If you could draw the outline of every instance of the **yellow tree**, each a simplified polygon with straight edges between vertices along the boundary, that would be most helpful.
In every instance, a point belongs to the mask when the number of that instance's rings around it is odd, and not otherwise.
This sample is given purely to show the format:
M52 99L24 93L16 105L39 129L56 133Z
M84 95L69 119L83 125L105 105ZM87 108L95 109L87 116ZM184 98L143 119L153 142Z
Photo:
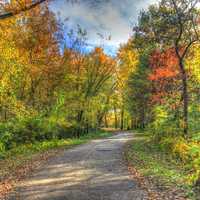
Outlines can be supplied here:
M125 109L126 105L125 106L127 92L126 91L127 82L129 78L130 74L134 73L135 69L136 70L138 62L138 52L134 49L132 39L128 39L130 40L125 45L121 46L121 47L118 53L118 57L119 63L117 71L118 88L116 92L117 97L118 95L117 99L120 99L120 104L118 103L117 107L121 106L121 129L125 128L124 127L124 115L127 115L127 113L125 113ZM127 121L130 121L127 118L126 123L128 127L129 125ZM116 110L116 109L117 108L113 109Z

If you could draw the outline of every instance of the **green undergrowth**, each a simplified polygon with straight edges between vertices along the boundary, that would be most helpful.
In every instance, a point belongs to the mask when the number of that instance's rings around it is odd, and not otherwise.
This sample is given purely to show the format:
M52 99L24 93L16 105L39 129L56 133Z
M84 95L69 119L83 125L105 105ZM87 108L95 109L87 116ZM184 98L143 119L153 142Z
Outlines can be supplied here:
M105 137L110 136L111 133L102 131L100 131L96 133L91 133L80 137L80 138L59 139L45 140L47 141L38 142L22 145L21 145L6 152L4 155L5 158L20 155L24 155L26 154L31 155L29 154L45 151L51 149L62 147L66 148L84 143L92 139L96 139Z
M37 142L28 144L21 145L10 150L4 153L2 157L0 159L0 181L6 177L16 169L22 166L26 163L32 160L39 155L43 153L48 153L49 152L53 153L56 150L63 149L67 149L87 142L93 139L97 139L104 138L111 136L112 132L99 131L95 133L90 133L86 135L79 138L63 139L59 140L57 139L49 140L41 142Z
M172 188L176 187L184 191L187 197L191 199L196 199L196 195L193 187L191 183L187 181L190 172L187 168L187 166L178 159L176 159L169 153L165 151L161 150L160 145L153 142L151 138L148 134L143 133L139 133L135 135L135 139L131 143L128 150L126 155L130 165L134 166L144 177L148 177L154 184L162 186L168 188Z

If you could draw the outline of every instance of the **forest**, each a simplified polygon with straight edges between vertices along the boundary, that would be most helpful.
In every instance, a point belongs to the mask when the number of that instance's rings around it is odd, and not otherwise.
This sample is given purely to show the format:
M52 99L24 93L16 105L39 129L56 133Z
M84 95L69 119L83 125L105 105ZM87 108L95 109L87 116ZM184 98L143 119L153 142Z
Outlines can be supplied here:
M0 19L0 160L5 160L8 152L21 146L25 147L30 144L38 144L42 142L84 137L91 133L96 133L103 128L118 130L132 130L148 135L148 144L154 145L165 154L169 155L183 166L187 174L185 181L191 186L200 186L200 39L200 14L198 0L162 0L158 3L150 5L147 9L140 12L137 25L134 25L132 35L126 43L121 45L115 56L107 55L101 46L94 47L90 52L87 48L87 31L78 24L76 29L65 31L63 23L49 7L48 2L42 1L33 6L31 0L13 0L7 3L0 1L1 14Z

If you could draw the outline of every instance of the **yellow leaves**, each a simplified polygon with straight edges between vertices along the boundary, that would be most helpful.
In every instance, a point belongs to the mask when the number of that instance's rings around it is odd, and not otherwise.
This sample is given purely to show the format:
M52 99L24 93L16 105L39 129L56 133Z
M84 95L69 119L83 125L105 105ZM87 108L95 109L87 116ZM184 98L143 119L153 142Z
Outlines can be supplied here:
M188 70L189 70L193 77L195 81L198 81L196 82L200 83L200 66L199 68L200 64L200 45L198 44L196 44L192 49L186 61L186 66Z
M181 138L176 138L176 140L174 142L173 153L174 155L178 155L179 159L180 157L182 161L185 162L189 159L188 150L189 152L189 145L188 145L186 140L185 139L180 137Z
M6 35L4 33L0 33L1 36L0 41L0 56L7 57L12 57L16 54L14 46L14 42L11 41L11 38L6 37L8 38L6 39L5 40Z
M119 66L118 71L118 76L119 80L121 83L125 83L128 79L129 75L137 69L137 66L139 62L139 56L137 52L132 47L132 42L130 39L127 44L121 47L118 53Z
M183 165L187 165L190 170L190 173L186 180L189 184L193 184L199 179L200 173L200 145L198 142L190 141L187 140L182 137L175 137L173 138L169 138L163 139L161 140L161 144L165 142L165 140L169 140L170 141L169 145L169 149L173 156L180 159Z

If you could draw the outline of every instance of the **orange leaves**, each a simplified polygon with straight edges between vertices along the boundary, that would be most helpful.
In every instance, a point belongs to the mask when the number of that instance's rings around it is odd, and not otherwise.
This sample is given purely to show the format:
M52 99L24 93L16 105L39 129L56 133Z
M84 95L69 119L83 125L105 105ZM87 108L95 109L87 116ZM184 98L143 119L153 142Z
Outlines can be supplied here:
M178 66L178 60L175 54L175 50L173 49L169 49L163 52L157 51L156 50L153 54L150 59L150 64L152 71L153 72L149 75L149 79L153 81L157 81L163 79L172 79L176 77L179 73Z
M151 73L150 73L148 78L152 81L153 85L153 89L152 102L155 103L159 103L161 104L165 102L166 97L172 96L170 97L175 98L177 86L177 82L179 79L179 70L178 59L176 55L175 50L172 48L162 51L162 52L158 50L154 51L149 60L151 69ZM177 107L177 105L172 105L172 107Z
M99 54L103 54L103 49L101 47L97 47L94 49L94 53L98 55Z
M104 53L103 49L99 47L96 47L93 52L92 52L90 56L98 62L99 67L98 72L103 75L103 74L107 75L105 74L110 74L115 72L116 62L114 59Z
M100 63L104 64L111 61L109 56L107 56L104 52L102 48L98 47L97 47L93 50L95 51L91 54L93 55L98 59Z
M149 77L149 79L153 81L164 78L174 78L175 75L176 77L176 72L171 69L165 68L167 69L156 69L154 70L154 74L151 74Z

